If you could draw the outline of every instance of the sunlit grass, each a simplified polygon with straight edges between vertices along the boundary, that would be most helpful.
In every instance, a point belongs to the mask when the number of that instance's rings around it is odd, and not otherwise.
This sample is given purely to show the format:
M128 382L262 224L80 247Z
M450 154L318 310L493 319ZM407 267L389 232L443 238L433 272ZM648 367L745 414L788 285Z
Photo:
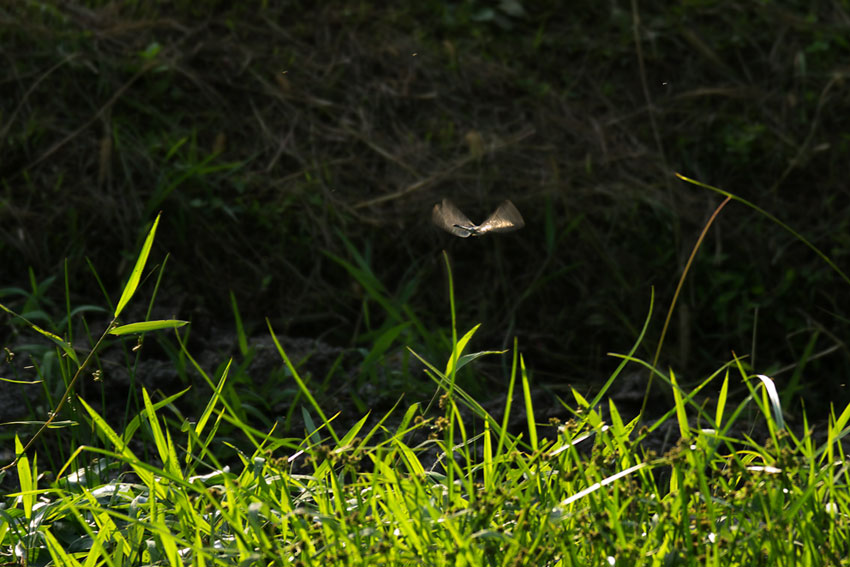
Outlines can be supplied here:
M848 508L847 473L840 441L845 433L850 408L830 420L822 444L793 434L776 421L772 405L761 403L761 385L740 406L756 404L770 434L764 443L730 432L736 420L721 409L700 428L689 425L696 412L687 406L688 392L679 392L674 410L682 441L664 455L654 455L635 443L637 419L624 423L614 403L607 403L607 418L577 394L571 405L576 416L550 429L528 418L528 430L515 435L461 392L449 389L450 377L430 365L429 372L442 389L442 412L428 417L418 404L397 407L366 429L367 415L345 431L336 431L333 418L315 406L310 414L321 416L302 439L284 438L271 431L259 431L240 421L218 395L228 375L223 372L206 411L197 422L174 428L163 415L166 403L154 403L143 390L145 409L124 432L115 432L92 407L80 401L107 449L80 445L54 481L40 479L36 454L21 457L15 468L21 491L6 496L0 531L6 561L29 564L80 565L363 565L367 564L488 565L715 564L719 565L840 564L848 549ZM222 450L213 432L223 420L242 430L250 445L228 449L240 464L224 467L214 455ZM153 441L157 462L143 462L128 445L143 429ZM519 380L525 393L528 378L521 363L514 366L510 388Z
M648 423L626 418L604 394L627 364L649 364L634 358L637 342L593 401L574 391L559 422L541 423L534 417L530 373L516 343L510 352L467 352L477 326L458 337L450 270L451 346L443 362L420 358L437 389L434 407L401 401L381 416L364 415L352 424L339 422L335 408L322 407L269 326L269 332L302 400L303 435L286 437L273 425L262 430L248 422L233 391L225 395L233 361L225 361L210 377L180 340L180 354L203 376L210 389L209 401L195 422L183 418L172 405L182 392L157 401L142 387L140 411L119 432L85 399L75 398L76 413L94 433L97 444L76 443L64 464L43 474L38 453L15 435L16 462L3 473L14 475L21 490L5 495L0 513L0 561L16 565L578 565L840 565L850 548L848 477L841 441L848 431L850 405L813 432L803 413L801 433L792 432L783 419L780 398L770 377L750 374L736 360L685 392L673 372L652 371L673 390L673 406L661 418ZM504 413L494 416L456 382L456 371L484 356L511 356ZM102 344L100 340L82 360L61 336L31 324L32 331L51 340L81 370ZM179 321L147 321L106 328L114 337L179 326ZM116 317L134 294L154 234L155 224L114 313ZM655 454L646 439L671 426L680 442L663 454ZM727 396L731 385L744 384L748 395L735 403ZM522 431L508 429L510 415L525 416ZM72 398L73 378L62 400Z

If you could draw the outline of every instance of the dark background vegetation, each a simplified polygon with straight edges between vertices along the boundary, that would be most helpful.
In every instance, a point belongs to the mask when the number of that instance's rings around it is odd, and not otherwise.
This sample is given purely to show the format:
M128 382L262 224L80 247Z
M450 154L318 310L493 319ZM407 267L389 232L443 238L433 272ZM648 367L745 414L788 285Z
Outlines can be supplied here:
M509 347L516 335L536 384L562 394L570 384L585 393L606 378L618 362L605 353L626 352L635 341L656 291L650 331L636 354L651 361L677 280L703 226L722 198L676 179L674 171L724 189L753 202L789 224L846 269L850 243L847 173L850 138L850 6L844 1L677 2L472 0L381 3L352 0L317 2L40 2L19 0L0 3L0 152L0 255L2 302L45 327L63 328L66 269L72 306L107 304L91 268L115 302L155 213L163 213L152 259L159 263L170 253L153 315L189 319L198 349L222 348L212 367L226 359L235 340L230 291L252 336L264 336L266 316L280 335L312 339L345 369L321 383L338 398L354 380L364 400L395 399L419 374L363 392L363 378L352 378L379 338L395 336L374 366L406 365L408 345L444 365L449 309L442 249L452 257L460 331L482 322L473 349ZM792 235L740 203L731 203L713 225L686 283L659 363L693 384L738 353L757 371L773 374L781 391L802 389L810 404L846 399L848 287L836 273ZM509 197L524 214L527 225L520 233L457 240L429 224L431 206L449 196L476 222ZM502 395L503 376L499 363L485 368L481 393ZM20 345L25 329L6 320L3 341ZM145 317L144 296L129 319ZM141 289L149 299L155 277Z

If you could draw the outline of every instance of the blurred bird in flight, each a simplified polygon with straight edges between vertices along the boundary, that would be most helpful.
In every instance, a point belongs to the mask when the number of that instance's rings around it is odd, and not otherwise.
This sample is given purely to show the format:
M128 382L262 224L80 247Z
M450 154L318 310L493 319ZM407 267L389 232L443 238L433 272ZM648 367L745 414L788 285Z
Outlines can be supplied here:
M441 203L435 205L432 212L432 220L439 227L459 237L464 238L471 236L481 236L489 232L508 232L520 229L525 225L523 218L513 203L509 200L504 201L482 224L476 225L467 217L448 199L443 199Z

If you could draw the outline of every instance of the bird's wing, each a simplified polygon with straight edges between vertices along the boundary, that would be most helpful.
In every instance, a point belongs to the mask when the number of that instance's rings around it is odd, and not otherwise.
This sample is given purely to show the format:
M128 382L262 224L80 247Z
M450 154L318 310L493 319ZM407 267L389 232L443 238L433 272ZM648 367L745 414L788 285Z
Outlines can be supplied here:
M441 203L436 204L433 209L432 216L433 222L439 227L459 237L466 238L475 232L476 227L452 202L447 199L443 199Z
M481 234L488 232L507 232L519 229L526 225L519 211L510 200L506 200L479 226L477 232Z

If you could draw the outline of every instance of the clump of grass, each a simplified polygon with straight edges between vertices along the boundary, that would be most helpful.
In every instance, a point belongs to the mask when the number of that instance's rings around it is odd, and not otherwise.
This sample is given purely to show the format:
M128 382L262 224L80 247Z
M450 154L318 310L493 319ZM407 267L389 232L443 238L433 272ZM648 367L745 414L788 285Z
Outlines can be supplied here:
M831 416L817 443L804 413L802 434L794 434L784 423L780 398L769 376L750 376L739 362L720 370L686 392L673 373L653 372L673 390L673 407L655 423L639 428L640 416L627 421L604 393L627 364L646 364L633 357L643 333L600 393L590 402L575 390L560 423L545 425L535 420L530 375L515 341L504 410L500 417L485 409L456 382L457 370L495 352L466 352L478 326L458 337L451 277L452 344L444 369L421 358L438 389L439 404L434 409L399 403L368 427L369 414L346 426L319 404L268 324L271 336L303 399L304 435L285 437L276 428L256 429L234 408L232 395L223 396L230 374L230 361L212 381L209 402L195 422L168 417L180 393L157 401L142 387L142 409L118 432L82 397L74 401L101 444L79 444L50 480L39 468L38 455L15 436L16 461L6 470L15 473L19 489L5 496L0 516L0 562L30 565L457 565L714 565L839 564L850 550L850 497L842 438L847 434L850 406ZM681 441L663 454L655 454L641 441L671 425ZM156 227L155 223L115 312L116 318L135 291ZM178 324L151 321L117 327L110 322L107 333L145 332ZM766 432L763 440L743 433L742 416L753 410ZM712 412L696 401L696 395L720 381ZM523 431L508 430L516 395L526 419ZM733 408L727 393L739 379L749 394ZM225 424L238 430L246 441L241 447L218 435ZM63 338L33 327L64 350ZM139 441L151 448L151 459L138 454ZM184 343L181 352L193 361Z
M540 435L530 407L528 376L521 356L515 350L509 390L520 381L529 429L516 436L452 384L452 373L463 352L462 340L453 352L446 373L429 364L429 373L441 387L442 414L429 418L417 403L388 412L372 428L364 429L367 415L343 433L317 405L309 412L317 421L302 439L285 438L241 422L220 394L228 373L223 371L206 411L197 422L173 428L162 414L171 400L154 403L143 389L144 409L123 432L115 432L89 404L79 401L107 448L79 446L55 480L47 484L39 475L36 456L22 456L15 467L21 490L7 496L0 533L8 561L62 565L231 565L424 564L429 565L748 564L838 564L847 552L850 504L841 440L846 430L850 407L830 420L824 442L816 446L809 435L798 437L786 430L754 386L748 399L730 413L719 403L715 416L703 415L689 404L690 393L678 391L674 409L682 442L663 456L648 454L635 440L636 419L625 423L612 402L605 422L599 409L575 394L574 415L547 438ZM228 468L215 458L216 430L223 421L238 427L251 442L249 449L230 446L240 465ZM771 433L765 444L729 433L743 407L757 405ZM144 430L153 438L159 464L145 462L129 446L134 436ZM688 417L705 418L707 427L692 427ZM293 375L308 400L314 401L296 371ZM481 420L460 417L470 409Z

